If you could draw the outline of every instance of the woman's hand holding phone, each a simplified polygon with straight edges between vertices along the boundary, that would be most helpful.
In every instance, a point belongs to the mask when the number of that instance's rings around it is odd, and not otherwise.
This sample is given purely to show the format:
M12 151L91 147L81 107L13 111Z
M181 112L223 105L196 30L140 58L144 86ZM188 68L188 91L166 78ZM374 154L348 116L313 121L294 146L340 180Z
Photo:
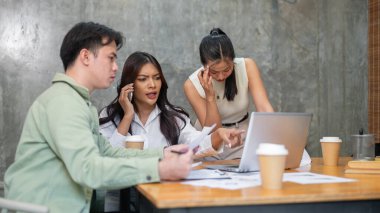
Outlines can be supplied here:
M133 116L134 112L133 104L130 102L132 101L134 88L133 87L133 83L129 84L128 84L122 88L120 92L119 98L118 100L123 110L125 115Z
M133 96L133 92L129 92L128 95L128 99L131 103Z

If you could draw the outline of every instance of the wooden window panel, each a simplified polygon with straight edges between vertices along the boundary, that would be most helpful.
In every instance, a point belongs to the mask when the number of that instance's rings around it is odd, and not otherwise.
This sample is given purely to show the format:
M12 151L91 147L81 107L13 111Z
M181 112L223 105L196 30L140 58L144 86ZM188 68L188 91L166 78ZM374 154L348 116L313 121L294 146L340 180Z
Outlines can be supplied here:
M380 143L379 139L380 131L380 53L380 0L369 0L368 16L369 20L368 27L368 122L369 132L375 134L375 139L376 143Z

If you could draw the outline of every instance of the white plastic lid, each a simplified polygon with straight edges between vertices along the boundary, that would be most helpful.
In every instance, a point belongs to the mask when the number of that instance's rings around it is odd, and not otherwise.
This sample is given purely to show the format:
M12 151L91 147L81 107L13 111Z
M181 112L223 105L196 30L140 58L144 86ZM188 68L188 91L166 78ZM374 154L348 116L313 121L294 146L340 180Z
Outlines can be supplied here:
M144 142L144 136L142 135L130 135L125 137L125 141L132 142Z
M288 151L285 147L284 145L280 144L265 143L261 143L258 148L256 152L257 155L288 155Z
M324 138L320 139L320 142L342 142L342 140L338 137L322 137Z

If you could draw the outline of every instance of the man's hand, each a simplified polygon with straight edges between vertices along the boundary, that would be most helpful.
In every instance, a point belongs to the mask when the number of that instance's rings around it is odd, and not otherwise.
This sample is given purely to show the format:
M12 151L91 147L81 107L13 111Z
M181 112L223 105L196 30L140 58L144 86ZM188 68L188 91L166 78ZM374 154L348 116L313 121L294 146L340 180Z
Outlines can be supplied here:
M186 178L190 172L192 163L193 151L189 149L188 145L182 144L171 146L164 149L164 157L159 163L159 174L161 180L178 180Z

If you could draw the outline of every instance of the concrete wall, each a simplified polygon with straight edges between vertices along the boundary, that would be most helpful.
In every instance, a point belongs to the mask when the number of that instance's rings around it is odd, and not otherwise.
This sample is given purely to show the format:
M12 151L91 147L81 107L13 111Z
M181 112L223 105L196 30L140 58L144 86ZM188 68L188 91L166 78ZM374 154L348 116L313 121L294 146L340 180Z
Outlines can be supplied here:
M191 111L183 95L182 84L189 74L199 66L198 46L201 39L214 26L221 27L230 37L234 44L237 56L250 57L255 59L261 71L271 101L276 111L312 112L314 114L307 149L312 156L321 156L319 138L328 135L335 135L344 139L342 155L350 155L349 135L357 132L360 127L367 128L367 13L368 4L366 0L237 0L193 0L162 0L158 1L144 0L113 0L107 1L57 0L53 1L39 0L0 0L0 181L5 170L12 162L26 113L33 100L49 86L54 73L63 71L59 55L59 47L66 32L77 22L90 20L108 25L124 33L126 37L126 45L119 53L119 67L130 53L139 50L150 52L160 61L169 84L169 93L171 101ZM106 105L116 95L114 86L107 90L95 92L93 102L99 107Z

